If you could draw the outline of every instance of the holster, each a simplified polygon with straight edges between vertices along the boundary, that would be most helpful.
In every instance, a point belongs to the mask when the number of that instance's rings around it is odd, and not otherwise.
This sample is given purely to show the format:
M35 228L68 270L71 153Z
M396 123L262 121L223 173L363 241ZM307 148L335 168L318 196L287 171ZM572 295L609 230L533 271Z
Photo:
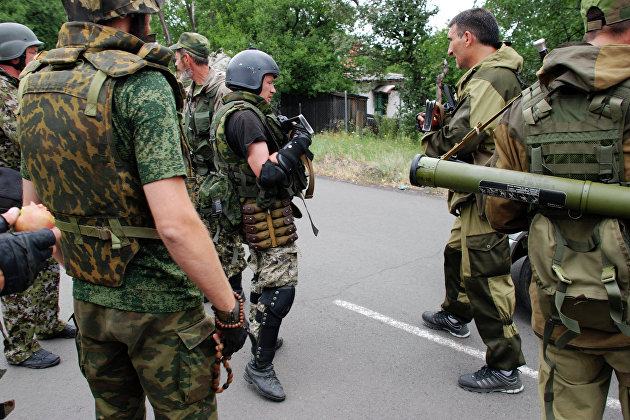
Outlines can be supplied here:
M291 205L291 201L288 199L276 201L272 209L263 209L257 206L254 199L247 199L241 208L243 215L243 228L245 235L245 240L250 248L256 250L261 250L284 245L294 242L298 237L296 232Z

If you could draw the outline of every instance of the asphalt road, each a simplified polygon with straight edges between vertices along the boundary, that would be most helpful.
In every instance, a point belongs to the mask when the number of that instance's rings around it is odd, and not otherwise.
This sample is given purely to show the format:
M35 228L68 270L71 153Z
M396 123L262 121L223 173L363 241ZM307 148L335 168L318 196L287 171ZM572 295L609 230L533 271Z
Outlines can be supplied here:
M522 337L527 366L521 368L525 391L517 395L469 393L457 387L457 376L478 370L482 366L485 348L473 325L470 338L461 339L423 327L421 320L422 311L438 309L443 297L442 252L454 218L447 213L445 199L436 194L359 186L318 177L315 199L308 201L308 209L321 233L314 238L306 216L299 222L300 278L295 302L280 331L286 342L275 358L276 370L287 394L285 402L275 403L258 396L242 379L242 372L249 355L245 348L232 359L236 378L229 390L218 396L219 417L225 419L257 418L280 419L477 419L497 418L518 419L537 419L540 415L535 376L538 364L538 344L526 318L517 316L516 321ZM0 368L9 369L0 383L0 401L15 399L17 407L8 419L48 420L93 419L93 401L87 385L78 368L73 340L43 341L44 347L62 356L60 365L42 371L9 366L1 357ZM71 281L64 275L61 287L61 315L67 319L72 312ZM606 419L622 418L615 401L617 385L615 381L611 387L611 401L605 415ZM252 277L248 269L244 278Z

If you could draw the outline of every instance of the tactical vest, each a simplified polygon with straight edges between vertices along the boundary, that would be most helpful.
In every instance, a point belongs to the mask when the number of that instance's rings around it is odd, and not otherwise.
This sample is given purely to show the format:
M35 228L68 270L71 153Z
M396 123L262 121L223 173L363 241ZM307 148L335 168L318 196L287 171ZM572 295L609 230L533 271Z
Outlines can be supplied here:
M213 117L215 97L220 86L224 81L225 77L219 77L213 85L209 86L209 93L205 92L206 87L201 87L202 91L197 95L199 98L196 106L193 111L190 106L195 97L192 86L187 98L188 107L185 111L184 118L184 125L186 129L186 135L192 150L195 150L203 139L207 139L210 134L210 128ZM206 175L213 166L211 162L207 162L203 159L197 159L193 156L196 168L196 172L203 176Z
M260 186L246 159L239 156L229 147L225 134L225 124L229 116L234 112L247 109L253 111L263 124L267 133L267 143L270 154L279 151L288 141L288 136L283 131L277 117L272 113L270 104L256 95L240 91L231 93L223 97L224 104L217 112L213 120L210 142L216 169L227 174L242 201L248 198L256 199L257 205L264 209L274 208L276 201L297 196L307 185L304 166L300 161L298 167L289 176L289 183L284 186L277 186L266 188Z
M82 22L71 22L63 25L59 37L59 48L49 51L43 58L30 62L22 75L19 93L21 100L19 121L22 150L29 174L39 196L56 218L56 224L63 232L60 242L67 273L74 278L112 287L120 287L127 265L140 248L138 238L159 240L136 168L118 157L114 139L112 119L113 97L116 82L133 73L147 69L159 70L169 82L175 94L178 110L183 106L181 86L167 67L172 55L171 51L156 44L145 44L135 37L108 27Z

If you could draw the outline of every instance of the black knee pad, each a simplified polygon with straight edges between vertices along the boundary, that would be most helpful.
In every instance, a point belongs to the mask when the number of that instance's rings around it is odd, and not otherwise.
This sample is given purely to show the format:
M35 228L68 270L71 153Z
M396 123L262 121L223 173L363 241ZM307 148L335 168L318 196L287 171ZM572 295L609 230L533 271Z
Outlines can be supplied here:
M284 318L290 310L295 296L295 286L283 286L278 288L274 288L264 289L259 300L262 303L266 306L265 312L271 312L276 317L280 319Z

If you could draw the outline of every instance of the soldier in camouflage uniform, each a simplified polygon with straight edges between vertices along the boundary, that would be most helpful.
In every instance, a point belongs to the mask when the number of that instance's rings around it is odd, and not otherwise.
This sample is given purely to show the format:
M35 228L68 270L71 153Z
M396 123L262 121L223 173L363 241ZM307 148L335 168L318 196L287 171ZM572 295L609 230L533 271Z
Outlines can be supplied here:
M63 338L73 338L76 334L76 328L59 320L59 265L52 258L48 266L37 279L34 285L26 291L1 298L3 318L7 331L4 342L4 353L9 364L32 368L45 368L59 364L60 357L42 348L35 335L42 339L58 337ZM37 53L38 46L42 45L33 32L25 26L17 23L0 23L0 166L16 170L20 170L20 151L17 138L17 123L15 112L18 106L17 96L18 84L18 75Z
M223 340L223 355L229 356L242 346L247 337L241 304L228 283L207 232L190 201L184 180L188 173L182 151L183 136L177 116L184 98L181 86L167 67L173 56L170 49L148 42L150 15L161 10L162 0L104 0L97 2L63 0L70 21L61 27L57 48L29 64L22 73L19 126L25 199L44 203L56 218L56 225L62 232L58 245L63 255L57 255L73 279L74 312L78 330L76 341L79 365L95 399L95 418L145 418L145 398L149 399L157 418L217 418L212 370L220 336ZM204 312L203 294L213 303L217 323Z
M629 221L536 206L489 196L485 209L490 224L502 233L529 230L529 258L533 274L530 289L532 312L531 325L539 340L538 390L542 419L601 419L605 410L612 377L617 376L619 400L623 419L630 420L630 336L628 306L628 270L630 266L628 227ZM558 46L546 56L542 67L537 73L538 81L522 93L506 112L495 130L497 168L575 179L630 187L630 65L630 0L582 0L581 9L585 30L584 43L574 43ZM623 301L623 311L617 310Z
M218 255L230 283L235 292L242 294L242 272L246 267L245 254L238 230L229 230L221 226L211 210L200 206L199 197L199 189L210 171L214 170L213 162L206 162L202 159L195 159L195 152L203 140L208 140L211 121L214 113L222 104L222 98L231 91L225 85L225 73L213 69L208 66L210 50L209 42L205 36L196 33L186 32L181 35L178 42L170 47L175 53L175 64L178 76L182 82L192 81L187 90L187 94L184 106L184 129L193 154L193 166L195 174L194 185L191 189L191 198L204 223L210 232Z
M226 85L234 91L223 98L224 105L215 112L211 129L211 152L203 144L199 151L202 158L214 159L217 170L203 187L199 198L220 211L219 222L226 226L242 230L250 251L249 266L254 273L250 291L250 317L252 348L252 358L246 367L244 377L263 396L274 401L283 401L286 396L274 370L273 361L278 344L278 332L283 319L291 309L298 280L296 235L293 215L297 210L290 201L306 187L305 168L301 160L304 154L312 156L308 148L311 143L310 135L303 130L293 129L291 140L282 129L277 116L272 113L270 102L275 91L274 80L280 73L274 60L264 52L252 48L235 55L227 66Z

